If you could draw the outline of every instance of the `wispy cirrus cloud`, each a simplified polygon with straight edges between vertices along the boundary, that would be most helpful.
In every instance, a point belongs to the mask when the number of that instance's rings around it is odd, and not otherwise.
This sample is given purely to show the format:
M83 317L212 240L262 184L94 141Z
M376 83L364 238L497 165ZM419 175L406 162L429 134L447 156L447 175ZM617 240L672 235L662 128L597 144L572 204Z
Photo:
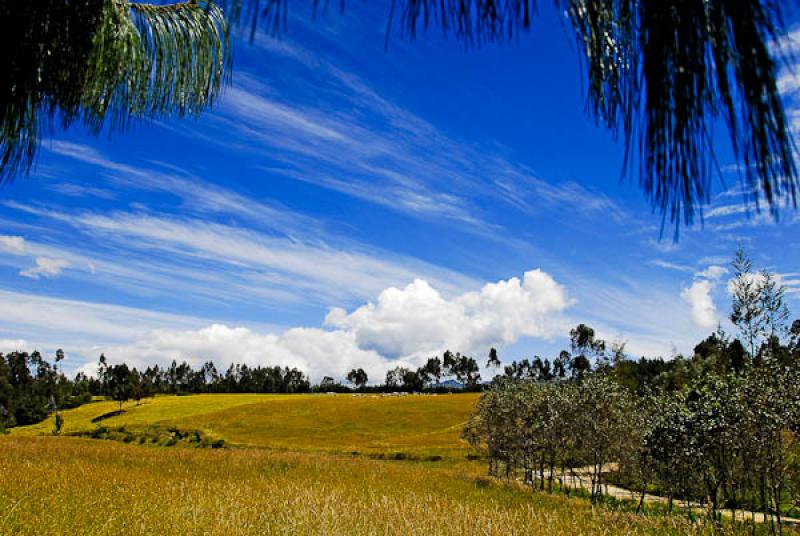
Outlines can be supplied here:
M57 247L27 242L28 255L64 259L60 266L38 266L28 276L58 275L48 273L47 268L60 269L68 265L76 267L71 276L109 284L128 291L173 296L180 289L186 298L205 298L224 302L276 307L282 303L325 305L332 302L340 303L367 297L390 285L404 284L424 275L449 293L473 282L470 277L414 259L345 240L336 245L328 243L321 236L307 242L296 238L302 232L281 235L193 218L143 212L116 211L110 214L82 211L72 214L52 208L6 202L5 207L57 221L57 227L68 225L70 234L79 233L87 239L70 248L63 245ZM125 262L119 259L119 252L124 250Z
M285 70L294 74L279 90L245 73L238 73L235 86L227 93L215 118L218 130L239 135L218 137L214 142L238 151L249 151L261 154L268 163L259 167L263 171L326 188L418 218L452 223L475 233L499 232L502 228L485 210L485 202L499 203L525 214L538 214L544 211L569 209L576 218L600 217L621 222L630 218L616 203L604 194L572 181L553 182L543 179L533 170L517 162L510 151L487 140L480 144L461 140L391 101L359 76L319 54L310 54L295 44L282 42L264 47ZM314 93L309 92L309 80L313 80Z
M693 271L693 267L685 264L676 263L668 261L661 259L651 259L648 263L649 265L670 270L681 272L689 272Z

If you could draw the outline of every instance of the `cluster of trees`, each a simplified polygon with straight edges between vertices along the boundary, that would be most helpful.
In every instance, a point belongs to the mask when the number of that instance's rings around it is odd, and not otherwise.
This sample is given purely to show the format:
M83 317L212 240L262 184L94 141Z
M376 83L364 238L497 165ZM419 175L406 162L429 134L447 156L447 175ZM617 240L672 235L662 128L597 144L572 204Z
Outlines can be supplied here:
M350 386L337 383L332 377L326 375L314 390L321 392L350 392L354 389L359 391L382 392L414 392L464 390L475 391L483 389L478 363L474 358L447 350L443 354L441 358L437 356L429 358L426 363L415 370L407 367L398 366L388 371L383 384L368 385L369 379L367 373L361 368L353 369L344 377ZM492 350L496 356L496 351Z
M53 412L77 406L92 399L87 383L78 378L71 382L58 367L64 356L63 351L57 350L53 364L48 361L38 352L12 352L4 355L0 352L0 431L8 427L39 422Z
M425 364L415 370L404 367L397 367L387 372L384 385L388 390L415 391L422 391L440 384L444 381L450 381L467 390L479 390L481 386L481 379L478 363L474 358L447 350L443 354L442 358L436 357L429 358Z
M441 358L437 356L429 358L426 363L415 370L406 367L398 366L388 371L383 384L367 387L369 379L367 374L362 368L352 369L345 377L346 381L356 389L362 391L367 390L375 392L393 392L397 391L408 392L443 391L455 389L473 391L482 389L480 370L478 363L474 358L447 350L443 354ZM314 390L325 392L343 392L352 391L350 387L336 383L333 378L326 376ZM496 349L490 351L496 356Z
M671 509L674 497L684 499L687 508L699 503L706 506L716 521L722 509L759 511L782 527L781 515L800 500L800 326L800 319L790 325L783 289L775 274L753 273L745 253L739 251L734 262L732 321L739 329L741 339L731 339L720 329L696 346L692 357L667 360L628 359L620 345L607 352L605 342L595 339L592 329L581 325L571 332L575 358L565 351L551 363L540 359L510 365L481 398L464 431L464 437L487 454L489 474L522 479L540 489L571 491L579 477L586 478L592 501L598 501L609 478L641 493L640 508L647 491L666 495ZM579 357L594 357L588 367Z
M250 367L245 364L233 364L221 375L212 362L207 362L196 371L186 362L178 364L174 360L169 367L162 368L156 365L140 371L125 364L109 364L105 356L100 357L97 377L90 377L80 371L71 381L58 367L64 356L63 350L57 350L52 364L38 352L12 352L6 355L0 354L0 429L36 423L56 412L56 432L64 424L58 410L71 408L91 401L93 396L105 396L121 403L130 400L138 400L158 394L223 393L295 393L310 392L312 388L308 377L299 369L284 367Z

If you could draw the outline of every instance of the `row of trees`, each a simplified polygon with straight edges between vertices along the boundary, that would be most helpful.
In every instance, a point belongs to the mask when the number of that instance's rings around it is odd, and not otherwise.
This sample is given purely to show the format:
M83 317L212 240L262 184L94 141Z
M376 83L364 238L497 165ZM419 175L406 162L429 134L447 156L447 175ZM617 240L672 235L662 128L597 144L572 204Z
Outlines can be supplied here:
M569 493L579 477L587 478L592 502L598 501L609 476L616 482L640 492L640 508L647 490L665 495L671 507L675 497L706 505L716 520L722 508L762 511L766 517L775 517L780 528L782 513L800 500L800 445L796 442L800 428L800 332L782 347L793 356L790 364L771 356L757 363L749 359L742 372L721 374L708 367L678 390L648 389L639 394L618 381L618 365L589 373L582 380L550 381L496 379L492 389L482 396L464 431L464 438L487 454L489 475L523 479L532 486L552 491L556 487ZM614 472L606 473L611 462L618 464Z
M383 385L376 385L370 389L381 391L396 391L419 392L432 389L446 389L452 387L469 390L479 390L481 386L481 377L478 363L474 358L447 350L442 357L430 357L426 363L415 370L405 367L398 366L388 371ZM362 368L350 370L346 377L348 382L360 390L364 390L368 383L368 375ZM321 390L332 389L336 385L333 378L325 377L319 386ZM496 356L496 351L492 349L492 353ZM442 383L447 380L452 383Z
M251 367L245 364L231 364L224 374L220 373L212 361L208 361L195 371L186 361L179 364L175 361L168 367L162 368L157 365L148 367L141 372L124 364L110 365L104 355L100 356L97 379L89 379L91 393L98 395L104 395L121 402L132 399L136 400L157 394L235 393L302 393L311 391L311 384L308 377L297 368L260 366Z
M605 342L596 339L590 327L579 326L571 332L573 355L563 351L553 362L538 359L513 364L495 378L491 390L483 394L464 431L464 438L487 454L489 474L521 479L540 489L571 491L579 478L585 479L592 501L598 502L609 479L640 492L640 508L647 492L664 494L672 508L674 498L684 499L687 508L701 502L719 522L721 509L760 511L782 528L782 515L800 501L800 339L800 319L791 324L779 278L767 272L755 273L747 256L739 251L733 264L731 321L739 328L740 339L730 339L721 328L697 345L691 357L669 360L628 359L619 344L608 353ZM593 357L588 368L580 357Z

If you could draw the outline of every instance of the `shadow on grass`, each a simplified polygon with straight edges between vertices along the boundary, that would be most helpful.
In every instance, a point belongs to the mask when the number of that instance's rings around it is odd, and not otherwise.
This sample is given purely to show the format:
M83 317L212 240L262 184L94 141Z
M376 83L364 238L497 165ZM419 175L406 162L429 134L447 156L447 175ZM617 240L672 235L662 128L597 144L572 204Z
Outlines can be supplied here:
M123 410L116 410L109 412L105 413L91 419L91 423L97 423L107 419L121 415L126 412Z

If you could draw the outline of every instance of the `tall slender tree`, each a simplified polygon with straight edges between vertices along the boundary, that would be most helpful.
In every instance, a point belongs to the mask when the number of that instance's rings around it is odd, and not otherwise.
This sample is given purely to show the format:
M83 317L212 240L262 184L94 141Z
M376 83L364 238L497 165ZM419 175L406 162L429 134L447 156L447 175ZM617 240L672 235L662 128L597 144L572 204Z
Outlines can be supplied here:
M760 306L763 316L763 329L764 334L767 338L778 337L778 338L788 335L788 328L787 324L790 319L790 312L785 299L785 287L776 274L765 269L761 271L760 292Z
M736 251L732 265L734 276L730 288L732 296L732 300L730 320L739 329L742 339L747 342L751 359L755 358L758 339L764 328L764 320L762 304L762 288L757 276L752 270L752 262L744 249L740 247Z

